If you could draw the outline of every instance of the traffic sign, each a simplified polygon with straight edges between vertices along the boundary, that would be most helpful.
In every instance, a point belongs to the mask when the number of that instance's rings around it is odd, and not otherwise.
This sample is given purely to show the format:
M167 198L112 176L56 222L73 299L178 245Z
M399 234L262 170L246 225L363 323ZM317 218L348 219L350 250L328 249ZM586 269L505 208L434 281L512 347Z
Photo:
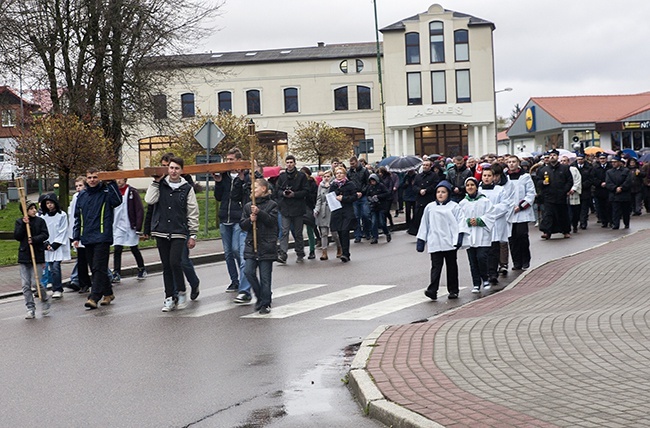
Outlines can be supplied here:
M225 133L213 122L209 118L204 125L196 132L194 136L195 138L203 148L210 150L216 147L219 142L225 137Z

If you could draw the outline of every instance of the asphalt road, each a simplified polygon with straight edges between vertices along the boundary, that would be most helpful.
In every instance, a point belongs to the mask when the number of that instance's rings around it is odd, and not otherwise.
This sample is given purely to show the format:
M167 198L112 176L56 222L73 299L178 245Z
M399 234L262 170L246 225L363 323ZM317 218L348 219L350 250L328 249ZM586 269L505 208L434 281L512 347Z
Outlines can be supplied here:
M142 283L128 278L115 288L116 300L112 306L88 312L83 307L84 297L68 292L61 301L54 302L51 317L25 321L22 297L0 300L0 339L4 345L0 351L0 427L39 425L51 427L91 426L150 427L330 427L335 426L378 427L378 422L367 419L342 382L357 344L381 324L402 324L425 319L483 296L472 295L468 264L464 251L459 252L461 291L459 300L447 301L443 285L438 302L430 302L422 293L428 282L429 256L415 252L413 237L397 231L392 242L352 244L352 263L309 261L297 266L292 253L286 266L274 265L274 298L271 316L254 315L252 306L238 306L229 302L234 295L223 292L229 282L224 262L196 268L202 282L200 299L181 312L162 313L162 276L152 275ZM569 239L540 240L537 231L531 232L533 266L585 249L630 232L605 230L595 227ZM650 226L650 215L634 219L631 231ZM511 272L502 287L517 276Z

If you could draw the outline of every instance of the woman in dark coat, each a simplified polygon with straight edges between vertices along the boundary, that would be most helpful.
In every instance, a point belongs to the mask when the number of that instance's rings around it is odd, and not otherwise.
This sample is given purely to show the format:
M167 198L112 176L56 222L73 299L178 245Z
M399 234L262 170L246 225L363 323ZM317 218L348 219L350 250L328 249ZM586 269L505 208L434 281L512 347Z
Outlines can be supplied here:
M330 224L330 229L338 234L342 249L341 261L345 263L350 260L350 230L354 229L356 223L356 219L354 213L353 202L357 200L357 187L352 181L348 180L346 170L339 166L335 171L335 178L330 186L330 193L334 192L337 200L341 203L342 207L336 210L332 210Z

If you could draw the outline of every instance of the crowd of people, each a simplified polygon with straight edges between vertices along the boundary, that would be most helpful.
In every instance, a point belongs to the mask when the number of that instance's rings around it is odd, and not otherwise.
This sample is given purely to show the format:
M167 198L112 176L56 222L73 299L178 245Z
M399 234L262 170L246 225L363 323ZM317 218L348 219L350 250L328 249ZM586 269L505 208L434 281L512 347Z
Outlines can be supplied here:
M650 164L639 165L635 158L599 153L593 157L580 153L560 156L559 150L551 150L536 158L522 159L515 155L486 155L481 158L465 157L422 156L422 164L400 174L353 156L346 163L332 158L330 169L313 174L309 167L298 168L295 156L286 156L284 168L277 176L265 180L262 168L257 167L253 178L247 169L214 174L214 196L219 204L219 225L230 283L225 292L236 293L233 303L248 304L256 297L255 310L265 315L271 312L272 263L287 264L289 248L289 233L293 235L296 264L308 259L330 260L330 235L341 263L351 262L351 241L378 244L380 231L389 244L394 218L404 214L408 233L417 237L417 250L431 254L430 281L424 295L436 301L444 264L449 299L457 299L459 289L457 251L466 247L474 294L492 288L508 270L528 270L531 260L529 228L534 222L544 240L559 232L565 239L589 227L589 214L595 211L600 227L629 228L631 216L641 215L643 207L650 213ZM39 204L28 202L25 215L16 221L15 238L20 241L19 258L28 319L35 318L33 287L51 283L54 299L62 298L61 262L70 259L70 241L78 256L69 287L89 295L84 307L91 309L110 304L115 298L112 285L121 281L121 258L123 247L128 247L137 261L139 281L148 276L138 245L140 238L155 238L163 268L164 297L163 313L187 307L186 278L191 288L191 301L199 297L199 281L188 253L195 246L199 212L191 176L183 175L184 161L170 153L163 156L161 164L168 168L167 175L156 177L145 193L146 212L139 195L124 179L105 183L99 181L96 169L90 168L85 177L79 177L68 214L61 210L55 194L43 195ZM30 243L35 249L35 262L46 264L40 281L27 266L33 262L27 252ZM227 163L242 160L242 152L235 147L226 154ZM43 316L49 312L47 293L43 293ZM111 244L114 248L114 269L108 269ZM25 232L27 223L35 230L30 238ZM308 253L305 249L304 228L308 236Z

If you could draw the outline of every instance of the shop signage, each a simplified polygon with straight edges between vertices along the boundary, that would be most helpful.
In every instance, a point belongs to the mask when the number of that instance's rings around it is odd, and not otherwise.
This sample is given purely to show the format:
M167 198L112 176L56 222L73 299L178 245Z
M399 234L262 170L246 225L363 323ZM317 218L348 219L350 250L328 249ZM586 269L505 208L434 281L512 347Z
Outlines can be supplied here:
M624 129L650 129L650 121L642 121L640 122L624 122Z
M463 106L454 106L442 105L440 106L430 106L423 109L418 110L416 114L411 119L415 118L429 116L459 115L463 114Z

